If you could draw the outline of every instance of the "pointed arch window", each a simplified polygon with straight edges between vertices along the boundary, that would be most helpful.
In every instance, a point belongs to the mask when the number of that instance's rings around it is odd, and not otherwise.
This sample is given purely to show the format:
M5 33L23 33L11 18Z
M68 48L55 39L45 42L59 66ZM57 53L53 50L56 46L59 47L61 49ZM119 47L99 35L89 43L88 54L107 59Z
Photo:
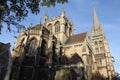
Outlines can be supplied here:
M93 43L96 45L94 46L98 46L98 43L97 42Z
M68 34L68 24L66 22L65 27L65 33Z
M55 24L55 32L60 32L60 22L58 20Z
M37 46L37 40L34 38L30 40L29 48L28 53L30 56L34 56L36 54Z
M99 45L102 46L103 46L103 41L99 41Z
M69 32L70 37L72 34L72 29L70 27Z

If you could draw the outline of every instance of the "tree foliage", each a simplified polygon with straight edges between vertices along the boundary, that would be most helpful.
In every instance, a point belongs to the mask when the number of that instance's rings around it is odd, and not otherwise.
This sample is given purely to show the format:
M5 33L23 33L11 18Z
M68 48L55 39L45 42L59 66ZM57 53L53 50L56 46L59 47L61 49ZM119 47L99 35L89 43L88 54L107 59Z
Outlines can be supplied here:
M120 74L119 73L115 73L115 75L113 75L111 80L120 80Z
M92 73L92 77L91 80L106 80L106 78L98 72L97 72L93 74Z
M40 11L40 7L43 6L48 6L46 7L54 6L58 3L62 3L62 4L68 1L69 0L0 0L0 31L1 33L1 28L5 27L3 25L3 23L7 24L7 28L10 32L11 30L10 25L13 25L17 27L18 30L20 28L25 26L20 25L18 22L22 21L22 20L26 18L24 17L27 17L29 12L33 13L31 14L35 14L37 15Z
M108 78L102 75L98 72L97 72L93 74L92 73L92 77L91 80L120 80L120 74L119 73L115 73L111 78L111 79Z

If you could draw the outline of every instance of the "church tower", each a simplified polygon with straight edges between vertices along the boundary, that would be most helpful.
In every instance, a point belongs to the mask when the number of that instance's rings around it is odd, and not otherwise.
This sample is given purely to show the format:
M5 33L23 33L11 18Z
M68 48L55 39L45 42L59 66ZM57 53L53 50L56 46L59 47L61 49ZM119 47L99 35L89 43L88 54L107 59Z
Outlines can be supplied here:
M50 18L52 19L48 18L48 14L47 13L44 17L44 23L43 23L48 30L49 30L51 34L55 36L63 45L67 39L71 36L73 35L73 25L71 21L66 17L66 13L65 13L64 9L63 9L60 15L56 17Z
M94 50L95 59L97 64L97 68L100 73L106 77L112 78L111 77L114 73L113 61L113 57L111 55L108 44L107 40L100 24L97 17L95 9L94 8L93 15L93 19L92 34L92 43Z

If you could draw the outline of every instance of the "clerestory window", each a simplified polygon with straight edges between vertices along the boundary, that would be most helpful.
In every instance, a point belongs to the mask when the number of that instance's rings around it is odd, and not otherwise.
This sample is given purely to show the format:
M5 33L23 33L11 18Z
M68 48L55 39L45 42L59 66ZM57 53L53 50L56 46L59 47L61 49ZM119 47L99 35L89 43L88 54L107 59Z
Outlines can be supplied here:
M65 27L65 32L67 35L67 29L68 27L66 22Z
M60 22L58 20L55 24L55 32L60 32Z
M35 55L37 46L37 40L34 38L31 40L30 41L29 47L28 54L32 56Z

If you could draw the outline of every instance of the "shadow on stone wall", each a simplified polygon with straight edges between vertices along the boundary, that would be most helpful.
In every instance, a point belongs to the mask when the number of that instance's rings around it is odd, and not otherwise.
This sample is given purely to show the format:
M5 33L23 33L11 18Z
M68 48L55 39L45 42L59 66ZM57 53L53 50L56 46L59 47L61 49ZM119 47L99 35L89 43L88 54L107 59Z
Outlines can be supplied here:
M10 43L6 44L0 42L0 80L3 80L6 74L7 74L9 62L10 52Z

